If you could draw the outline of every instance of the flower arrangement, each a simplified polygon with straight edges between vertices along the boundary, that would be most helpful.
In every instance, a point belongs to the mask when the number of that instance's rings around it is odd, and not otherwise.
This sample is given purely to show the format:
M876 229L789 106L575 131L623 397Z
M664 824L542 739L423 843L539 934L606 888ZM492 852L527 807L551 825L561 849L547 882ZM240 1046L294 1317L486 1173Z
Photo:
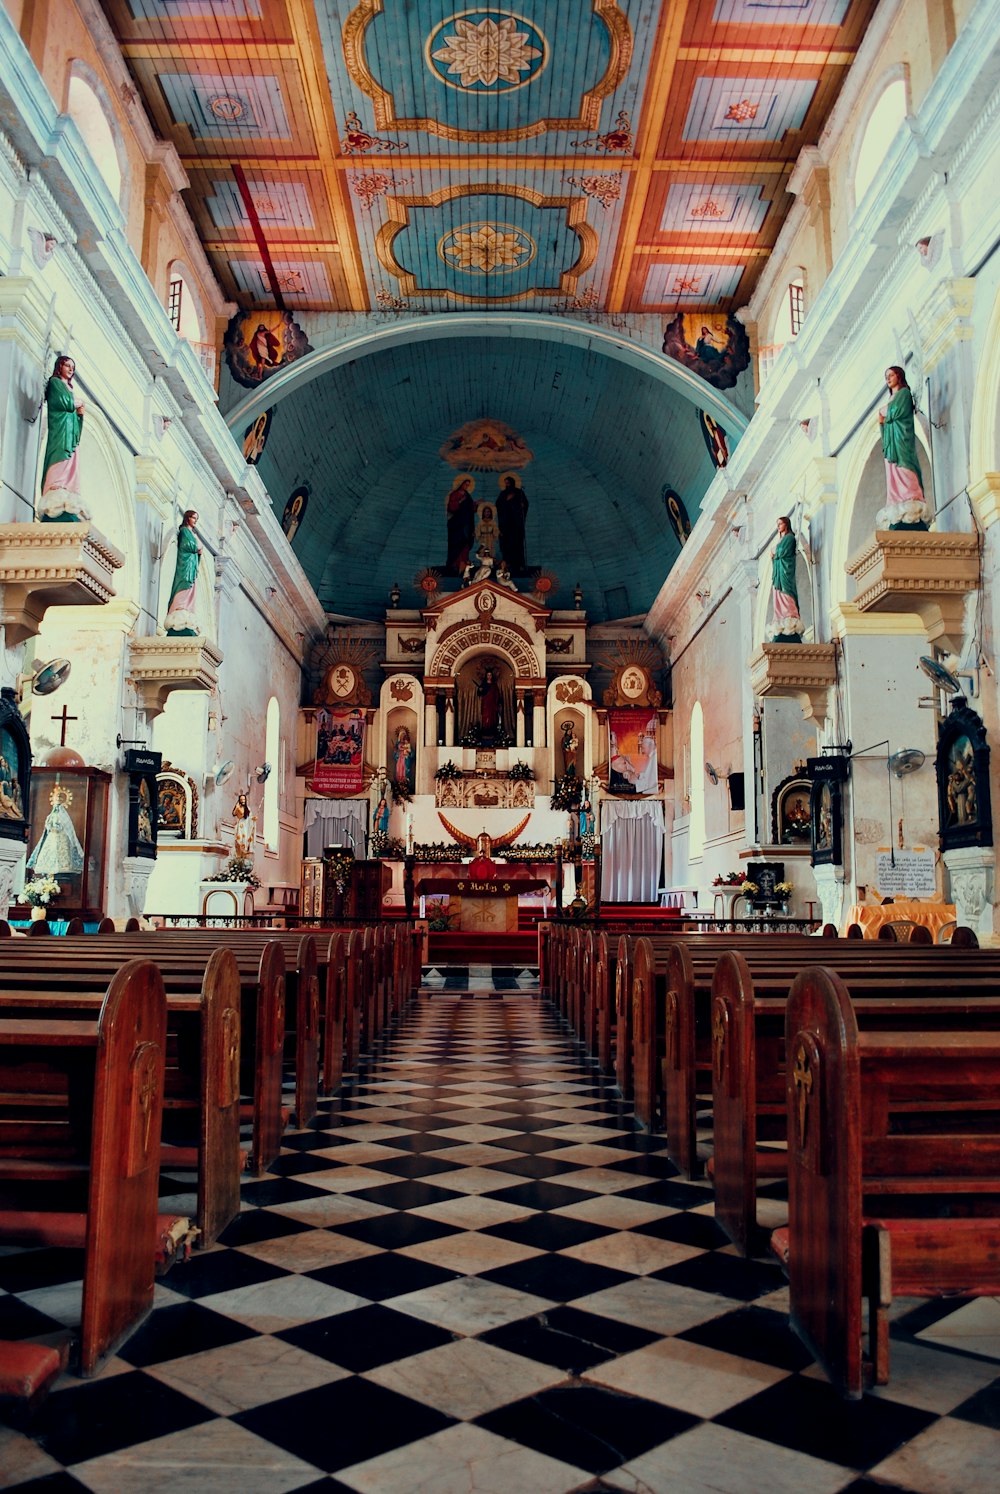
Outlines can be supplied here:
M743 895L749 897L753 897L757 895L758 891L758 885L754 882L750 880L744 880L740 886L740 890Z
M783 881L775 883L774 891L777 896L784 898L791 896L794 891L794 884L787 881Z
M36 877L24 883L23 894L24 901L34 907L47 907L51 901L59 895L61 888L57 880L51 877Z
M204 879L208 882L243 882L254 889L260 889L263 884L253 871L253 863L250 859L238 856L233 856L222 870Z
M370 852L373 858L397 860L403 859L405 852L405 846L403 840L397 837L391 837L387 834L377 831L372 834L370 844Z
M351 868L355 859L353 850L346 848L337 848L324 856L325 864L329 870L338 891L342 896L345 892L350 878Z
M518 760L509 769L507 773L507 777L509 781L524 782L533 781L535 778L535 774L532 768L525 761Z
M434 775L435 781L455 781L460 780L463 776L462 771L453 760L449 760L437 769Z
M425 907L429 930L433 932L447 932L453 927L452 916L449 911L447 899L443 897L427 899Z
M389 783L389 791L394 804L402 804L409 803L412 799L413 795L408 785L404 782L400 782L392 779Z
M744 873L741 871L731 871L724 874L717 875L713 880L712 885L716 887L737 887L741 886L744 880Z
M566 773L558 780L550 800L550 807L555 810L573 810L579 807L583 793L583 782L573 773Z

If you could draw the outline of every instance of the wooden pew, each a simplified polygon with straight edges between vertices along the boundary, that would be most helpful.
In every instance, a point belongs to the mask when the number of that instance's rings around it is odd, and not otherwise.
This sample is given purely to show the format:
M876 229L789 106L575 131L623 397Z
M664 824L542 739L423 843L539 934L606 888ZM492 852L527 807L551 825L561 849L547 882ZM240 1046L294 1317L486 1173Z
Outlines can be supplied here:
M58 1245L85 1250L79 1368L84 1376L92 1375L149 1313L152 1306L158 1237L157 1185L166 1042L166 1003L160 974L150 962L130 962L114 975L96 1021L0 1018L0 1197L0 1239L9 1244ZM51 1183L57 1191L55 1209L18 1208L16 1194L41 1182ZM83 1208L67 1209L68 1194L72 1185L85 1194Z
M240 978L233 953L218 949L210 955L198 993L167 993L168 1030L161 1165L167 1170L196 1170L198 1244L210 1245L239 1211L239 1189L242 1160L239 1131L240 1063ZM0 972L0 1014L8 1018L77 1020L98 1015L104 996L105 975L76 971L70 981L45 979L53 970L48 959L43 972Z
M868 1303L870 1373L876 1384L886 1384L889 1374L888 1311L896 1296L1000 1295L1000 1037L995 1033L859 1032L848 988L833 972L815 968L796 977L786 1008L789 1162L789 1225L773 1241L789 1272L792 1325L842 1395L859 1398L865 1382L862 1342L864 1302Z
M769 985L766 997L756 992L750 968L742 955L734 952L720 958L712 983L712 1085L713 1155L710 1168L715 1188L715 1218L743 1255L751 1252L757 1236L757 1179L787 1177L787 1151L767 1149L765 1143L786 1142L785 981L790 985L792 972ZM909 975L904 982L876 970L871 975L856 971L850 979L857 1024L865 1031L889 1028L895 1030L946 1031L955 1024L981 1031L1000 1031L1000 993L992 973L976 988L965 974L950 982L943 971L925 985Z
M699 1084L711 1088L711 984L718 957L732 948L744 953L755 973L771 971L787 987L801 965L836 962L845 973L855 968L888 976L893 972L947 971L952 976L979 971L982 980L983 957L945 947L919 948L782 936L701 936L694 940L671 940L662 965L650 941L636 941L636 959L641 946L645 972L638 994L652 1009L642 1021L634 1058L636 1118L649 1129L666 1129L669 1156L686 1176L699 1176L702 1170L696 1144L696 1095Z
M233 948L241 982L241 1059L244 1093L253 1096L250 1168L259 1174L278 1156L285 1119L282 1108L282 1074L285 1021L285 961L281 945L272 939L262 943ZM98 936L68 945L62 939L47 947L43 961L26 944L15 947L0 974L0 989L43 990L65 995L79 988L84 976L106 981L131 953L155 958L171 998L184 996L199 999L211 943L188 950L161 934Z

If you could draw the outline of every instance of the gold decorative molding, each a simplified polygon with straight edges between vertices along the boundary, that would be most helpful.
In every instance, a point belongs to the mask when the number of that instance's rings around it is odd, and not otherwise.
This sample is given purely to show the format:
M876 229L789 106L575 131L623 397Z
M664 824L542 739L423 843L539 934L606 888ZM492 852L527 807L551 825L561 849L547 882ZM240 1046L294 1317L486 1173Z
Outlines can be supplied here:
M152 636L132 639L130 643L129 676L136 687L141 706L148 720L163 712L169 695L176 690L213 691L218 684L218 670L223 658L221 651L204 636L172 637Z
M877 531L872 541L848 563L846 569L859 586L855 604L860 612L917 613L924 625L928 640L954 652L962 652L966 595L978 587L980 575L979 535L959 532Z
M52 606L105 604L114 596L113 573L123 565L125 556L88 521L77 523L13 523L0 525L0 584L4 590L0 618L4 628L8 647L37 634L47 609Z
M796 698L800 703L804 718L821 724L829 718L829 692L836 679L836 647L833 643L791 644L764 643L750 659L751 688L756 696L763 698L768 696Z

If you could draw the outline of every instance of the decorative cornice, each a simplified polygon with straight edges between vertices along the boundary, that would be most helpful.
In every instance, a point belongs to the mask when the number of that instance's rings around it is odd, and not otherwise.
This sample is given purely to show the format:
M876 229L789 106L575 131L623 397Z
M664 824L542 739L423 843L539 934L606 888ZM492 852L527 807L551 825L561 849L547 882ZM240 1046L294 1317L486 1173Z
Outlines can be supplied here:
M877 531L873 541L845 567L859 586L855 604L860 612L917 613L926 628L928 641L961 653L964 635L965 596L978 588L980 572L979 535L952 531L940 533Z
M8 647L37 634L48 606L103 604L113 597L112 572L123 565L124 557L90 522L78 523L14 523L0 525L0 583L4 587L0 618L5 628Z
M218 670L223 660L222 652L205 637L154 637L132 638L129 648L129 673L148 721L161 713L170 694L175 690L213 691L218 685Z
M829 716L829 690L836 680L836 646L832 644L769 644L762 645L752 656L749 664L752 689L756 697L793 697L799 701L805 719L823 723Z
M970 482L967 489L977 520L984 530L988 530L1000 517L1000 472L986 472L980 477Z

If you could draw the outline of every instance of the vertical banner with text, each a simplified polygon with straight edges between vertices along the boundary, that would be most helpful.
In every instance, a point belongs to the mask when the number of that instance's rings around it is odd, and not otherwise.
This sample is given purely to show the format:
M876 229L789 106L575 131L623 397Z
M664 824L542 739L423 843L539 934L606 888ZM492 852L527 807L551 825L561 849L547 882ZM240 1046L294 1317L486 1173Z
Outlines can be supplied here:
M609 790L612 795L645 795L658 793L658 768L657 745L658 715L647 708L619 708L608 710L609 752Z
M355 708L320 709L316 715L317 736L314 773L311 780L311 787L316 793L358 796L363 790L365 733L366 727L364 712Z

